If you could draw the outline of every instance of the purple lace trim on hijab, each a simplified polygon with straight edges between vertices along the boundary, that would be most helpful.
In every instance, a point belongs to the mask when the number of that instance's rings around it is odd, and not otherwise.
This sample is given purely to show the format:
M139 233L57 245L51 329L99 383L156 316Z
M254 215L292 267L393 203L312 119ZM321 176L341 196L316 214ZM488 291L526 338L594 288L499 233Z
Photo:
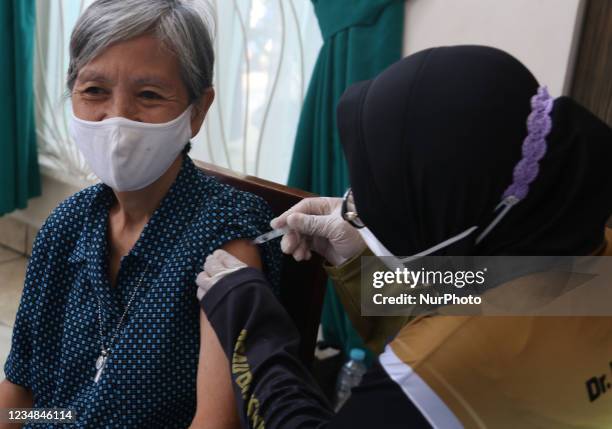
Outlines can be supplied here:
M521 200L528 194L529 186L537 176L539 172L539 162L545 154L547 149L546 142L546 138L552 127L552 122L550 115L553 105L554 99L549 95L546 86L540 86L538 90L537 94L532 97L531 102L532 110L527 120L528 135L523 142L522 149L522 158L514 168L513 177L513 182L506 190L503 195L503 199L515 203Z

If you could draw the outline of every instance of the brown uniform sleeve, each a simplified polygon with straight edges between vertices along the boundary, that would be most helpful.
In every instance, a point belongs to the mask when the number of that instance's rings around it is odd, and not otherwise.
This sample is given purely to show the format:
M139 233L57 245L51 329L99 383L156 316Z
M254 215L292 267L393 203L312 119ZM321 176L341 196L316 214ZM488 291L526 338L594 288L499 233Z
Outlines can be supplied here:
M358 334L362 337L366 346L375 354L379 354L383 351L385 344L391 340L403 326L407 324L413 318L408 316L388 317L366 317L361 315L361 257L373 257L371 250L367 249L359 254L337 267L325 264L325 269L328 275L332 280L338 296L347 313L349 318ZM378 265L370 269L386 270L381 261Z

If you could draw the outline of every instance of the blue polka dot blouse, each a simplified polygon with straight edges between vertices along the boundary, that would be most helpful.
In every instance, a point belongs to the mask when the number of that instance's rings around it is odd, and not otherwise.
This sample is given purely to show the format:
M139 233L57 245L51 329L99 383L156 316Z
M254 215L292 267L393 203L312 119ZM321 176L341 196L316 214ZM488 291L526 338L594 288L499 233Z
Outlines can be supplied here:
M198 170L189 157L185 157L180 173L128 255L122 257L116 288L111 287L108 275L107 223L109 210L115 199L112 190L104 184L92 186L72 196L57 207L46 221L36 238L12 338L12 346L5 368L7 380L32 390L35 408L62 407L76 410L78 428L187 428L196 412L196 377L199 349L199 307L196 295L195 277L201 270L206 256L230 240L251 238L270 229L269 224L272 214L266 203L258 197L222 184ZM142 281L115 341L99 382L95 384L96 361L101 352L98 306L100 300L103 340L108 344L129 299L142 277ZM280 251L278 241L260 246L265 273L276 286L280 275Z

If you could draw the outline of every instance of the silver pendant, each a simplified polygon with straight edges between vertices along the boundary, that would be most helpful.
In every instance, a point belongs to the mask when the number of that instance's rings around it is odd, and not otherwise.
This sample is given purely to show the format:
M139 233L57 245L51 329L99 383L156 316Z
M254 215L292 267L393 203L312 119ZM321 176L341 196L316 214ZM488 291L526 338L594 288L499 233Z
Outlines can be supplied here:
M96 361L96 362L95 366L97 371L93 381L96 383L98 383L101 377L103 371L105 367L108 357L106 350L102 350L101 354Z

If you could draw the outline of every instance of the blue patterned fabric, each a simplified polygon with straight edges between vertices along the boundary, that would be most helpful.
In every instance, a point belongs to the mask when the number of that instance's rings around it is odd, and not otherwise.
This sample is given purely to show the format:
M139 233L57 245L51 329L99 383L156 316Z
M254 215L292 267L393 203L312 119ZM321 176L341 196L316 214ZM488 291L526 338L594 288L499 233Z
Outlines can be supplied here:
M268 230L272 214L266 203L258 197L221 184L199 171L189 157L185 157L180 173L129 254L122 258L116 288L111 287L108 277L107 222L109 209L114 201L113 191L104 184L95 185L72 196L55 209L43 226L36 238L13 334L12 347L5 367L6 379L32 390L35 407L75 408L79 422L74 427L184 428L190 425L196 406L196 378L199 349L199 308L194 281L207 255L231 240L253 237ZM143 280L115 342L101 379L97 384L93 382L96 360L101 352L97 296L101 299L104 340L108 344L132 292L142 276ZM260 247L265 273L277 286L280 275L280 251L277 241Z

